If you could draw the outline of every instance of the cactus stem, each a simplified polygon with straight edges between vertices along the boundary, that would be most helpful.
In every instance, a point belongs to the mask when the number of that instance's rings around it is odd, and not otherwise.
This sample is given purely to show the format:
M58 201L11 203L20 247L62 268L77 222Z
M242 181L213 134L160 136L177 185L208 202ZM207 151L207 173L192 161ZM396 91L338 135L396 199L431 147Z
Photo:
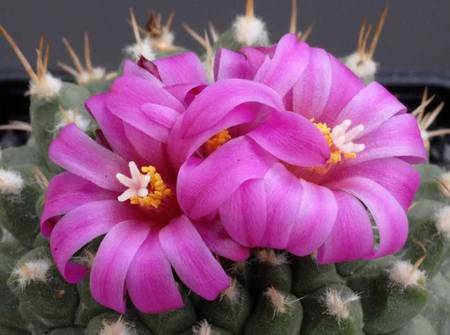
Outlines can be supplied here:
M341 293L336 289L328 289L325 294L324 300L327 312L330 315L336 317L337 321L339 322L346 319L350 316L349 303L359 300L359 296L356 294L352 294L344 298Z
M86 118L77 110L68 109L68 110L64 109L60 104L59 110L61 115L61 119L59 123L56 125L56 130L58 130L62 128L71 123L75 123L81 130L86 131L89 127L90 121Z
M389 277L392 283L397 285L404 289L411 287L422 286L425 284L426 276L424 271L418 269L425 258L425 256L420 259L414 265L407 261L402 261L402 260L395 262L389 270Z
M27 285L33 281L37 281L46 282L46 275L51 266L51 261L48 259L35 259L37 260L28 261L21 264L18 264L12 273L16 280L20 289L24 289Z
M436 226L437 230L443 235L447 238L450 239L450 206L445 206L437 212L436 217L437 215Z
M24 180L18 172L10 170L0 169L0 193L3 194L19 194L23 188L24 184Z

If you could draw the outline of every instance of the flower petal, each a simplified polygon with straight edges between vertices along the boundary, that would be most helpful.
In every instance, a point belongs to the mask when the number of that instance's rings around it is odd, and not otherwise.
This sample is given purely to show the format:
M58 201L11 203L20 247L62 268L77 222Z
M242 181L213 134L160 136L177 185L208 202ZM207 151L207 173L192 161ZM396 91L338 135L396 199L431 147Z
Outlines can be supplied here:
M318 251L318 262L322 264L327 263L333 263L349 261L366 258L371 255L373 247L374 239L372 228L367 212L359 200L353 196L341 191L334 192L338 208L338 212L334 226L326 241Z
M299 166L308 167L321 165L325 163L329 157L330 153L329 147L324 137L316 127L311 122L300 115L294 113L284 112L272 112L267 119L246 135L254 140L262 147L276 157L290 164Z
M210 250L216 254L234 261L245 261L250 255L249 249L244 247L233 240L225 230L220 220L217 219L210 222L195 222L193 223L202 238Z
M158 78L146 68L130 60L125 60L123 63L122 67L123 71L122 71L124 76L134 76L139 77L143 79L148 80L159 86L163 85L159 78Z
M75 283L83 277L86 271L84 267L74 263L68 262L77 251L91 240L108 232L113 226L122 221L136 217L136 210L118 202L117 200L105 200L103 201L94 201L78 207L68 213L60 220L53 230L50 239L50 247L56 266L66 280L71 283Z
M376 258L385 256L399 251L403 246L407 238L408 232L408 222L405 211L397 201L388 191L378 184L370 179L358 177L354 177L329 184L333 189L342 190L351 194L361 200L371 213L376 224L380 235L380 242L377 250L373 251L369 258Z
M58 165L71 172L101 187L109 190L118 191L123 190L123 186L116 179L115 175L120 172L125 174L128 170L127 163L122 158L98 144L90 138L74 124L70 124L61 130L49 148L49 158Z
M191 103L194 97L202 91L206 86L205 84L191 83L187 83L189 84L180 84L168 86L164 88L169 92L181 102L185 105L187 105Z
M250 139L245 137L240 137L227 142L202 161L196 157L192 157L181 167L178 177L177 192L180 205L183 209L191 218L196 219L212 213L217 210L220 205L243 183L248 180L262 177L275 160Z
M220 215L222 223L227 232L234 240L243 245L249 247L260 247L267 223L267 214L266 193L264 187L264 181L261 179L253 179L245 182L220 206Z
M334 125L340 124L345 120L351 120L353 127L360 124L364 125L364 129L359 136L359 137L363 136L378 128L383 123L394 115L401 114L406 112L406 107L398 101L399 100L377 82L373 82L363 89L342 109L334 123Z
M395 157L408 158L410 162L419 163L426 161L427 155L416 119L412 115L406 114L401 114L393 117L380 126L377 130L360 138L357 143L365 144L365 148L362 152L358 153L358 156L349 163L354 164L366 161L389 157Z
M247 80L241 79L226 79L213 84L202 91L191 104L185 113L182 125L182 130L185 137L195 135L214 126L236 107L242 104L252 102L271 107L277 110L283 110L283 104L280 96L273 90L265 85Z
M106 102L108 94L109 93L96 95L90 98L86 102L86 107L97 122L103 134L113 151L128 161L135 160L137 155L124 132L122 121L111 113L106 107Z
M393 195L406 211L410 207L420 183L420 176L418 171L410 164L398 158L388 158L365 162L357 165L345 166L337 170L332 174L327 176L327 180L322 183L326 184L327 181L335 181L352 177L362 177L370 179L378 183Z
M91 183L86 180L68 172L63 172L52 178L47 188L45 196L45 205L40 219L41 233L48 238L55 224L56 218L80 206L93 201L111 199L115 198L115 194L105 190Z
M210 300L216 299L220 293L230 286L231 281L222 268L220 264L214 257L188 218L183 216L174 219L160 231L159 238L162 248L164 252L180 278L190 289L205 299Z
M121 222L111 228L101 243L93 262L90 277L90 286L92 297L99 303L120 313L125 313L126 309L125 300L125 293L126 289L125 282L128 270L137 252L149 233L150 227L148 223L140 221L131 220Z
M293 110L298 113L309 119L312 118L318 120L323 112L330 96L333 77L332 76L332 68L330 58L328 54L325 50L311 47L309 64L304 72L293 88Z
M197 55L192 52L186 52L179 54L161 58L152 62L156 65L160 77L165 85L171 85L189 83L199 83L206 84L207 80L203 65Z
M296 177L291 173L280 163L276 163L264 176L264 182L267 204L267 221L266 228L262 244L263 246L278 249L285 249L289 240L291 232L296 222L300 206L300 202L302 191L300 183Z
M269 67L261 66L261 67L256 74L254 80L265 84L272 88L280 94L280 96L284 96L293 86L297 82L308 63L309 57L309 47L305 42L301 41L293 34L285 34L277 44L274 54L268 66Z
M296 222L291 232L288 244L286 249L293 254L300 256L308 255L319 248L326 239L330 233L336 218L337 208L336 201L332 192L325 187L301 180L302 195L298 205L299 209Z
M250 69L246 58L243 54L226 49L222 48L216 52L214 63L214 76L216 81L233 78L250 79Z
M126 281L127 286L130 297L133 303L141 312L148 313L162 313L183 307L183 301L174 278L171 266L164 253L160 245L158 233L150 232L146 239L137 252L129 268Z

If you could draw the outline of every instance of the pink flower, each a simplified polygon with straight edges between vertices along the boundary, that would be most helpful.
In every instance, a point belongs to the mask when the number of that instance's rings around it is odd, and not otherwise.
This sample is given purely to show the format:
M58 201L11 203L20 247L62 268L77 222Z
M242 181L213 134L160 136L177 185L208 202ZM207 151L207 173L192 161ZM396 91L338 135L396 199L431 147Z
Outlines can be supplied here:
M90 270L91 295L100 303L122 313L126 310L125 295L127 291L135 307L144 312L158 313L182 307L183 302L172 272L172 267L179 277L190 289L209 301L229 286L230 280L212 252L234 260L245 260L249 254L247 249L230 240L217 218L213 217L193 221L179 208L176 187L178 169L170 163L166 150L166 142L171 128L193 98L207 83L199 59L191 53L161 59L153 63L141 61L140 67L128 61L124 66L125 75L114 82L110 92L89 98L87 107L100 126L96 143L73 124L63 128L49 149L50 158L66 170L52 179L48 187L44 211L41 218L41 232L50 238L51 250L57 267L67 281L74 283L82 279L88 269L70 260L88 242L105 234Z
M215 75L217 82L204 89L176 122L168 140L169 152L174 163L181 166L177 190L180 196L180 206L193 218L200 218L219 211L224 228L234 240L247 247L266 247L286 250L297 255L307 255L318 250L318 260L323 263L375 258L396 252L402 247L407 237L408 223L405 212L411 203L419 182L418 174L411 163L422 162L426 156L417 123L402 104L383 87L375 82L366 86L342 64L322 49L312 48L292 35L285 35L276 46L265 48L245 48L238 53L224 49L219 51L215 60ZM205 153L204 143L219 143Z

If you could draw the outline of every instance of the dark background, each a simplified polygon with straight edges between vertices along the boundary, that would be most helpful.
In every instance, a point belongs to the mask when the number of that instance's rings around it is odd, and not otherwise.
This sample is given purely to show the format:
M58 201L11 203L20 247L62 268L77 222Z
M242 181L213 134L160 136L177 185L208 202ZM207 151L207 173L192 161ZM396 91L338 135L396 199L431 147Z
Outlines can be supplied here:
M172 10L176 10L175 27L177 43L189 47L198 47L182 29L180 24L183 20L198 30L202 29L210 19L221 32L228 27L237 13L242 12L244 8L244 0L92 0L0 0L0 23L4 25L14 37L28 58L34 62L34 51L41 33L48 37L52 43L51 63L53 67L58 60L68 61L61 42L61 36L66 36L77 49L81 46L83 31L89 31L93 45L94 63L114 70L120 62L122 48L132 40L132 33L127 21L129 7L133 7L141 23L145 22L149 9L154 9L168 15ZM382 65L381 71L419 71L443 76L450 74L450 0L393 0L389 1L375 0L299 0L299 24L301 28L314 24L313 32L309 40L311 44L320 46L339 56L346 55L354 50L360 24L364 18L374 25L387 2L390 7L390 13L375 57ZM256 13L266 21L273 41L287 31L290 12L290 0L255 0ZM5 41L0 40L0 72L15 76L25 75L16 58Z

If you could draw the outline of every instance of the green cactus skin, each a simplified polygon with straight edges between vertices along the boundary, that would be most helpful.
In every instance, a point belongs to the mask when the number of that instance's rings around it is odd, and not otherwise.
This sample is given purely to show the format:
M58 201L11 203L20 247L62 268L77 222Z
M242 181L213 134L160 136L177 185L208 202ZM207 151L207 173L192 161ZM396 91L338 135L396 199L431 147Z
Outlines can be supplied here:
M199 315L201 319L205 319L210 323L229 331L234 334L239 334L245 326L246 321L251 312L253 303L252 301L252 297L248 291L239 283L235 281L230 289L225 292L220 299L210 302L205 300L201 305Z

